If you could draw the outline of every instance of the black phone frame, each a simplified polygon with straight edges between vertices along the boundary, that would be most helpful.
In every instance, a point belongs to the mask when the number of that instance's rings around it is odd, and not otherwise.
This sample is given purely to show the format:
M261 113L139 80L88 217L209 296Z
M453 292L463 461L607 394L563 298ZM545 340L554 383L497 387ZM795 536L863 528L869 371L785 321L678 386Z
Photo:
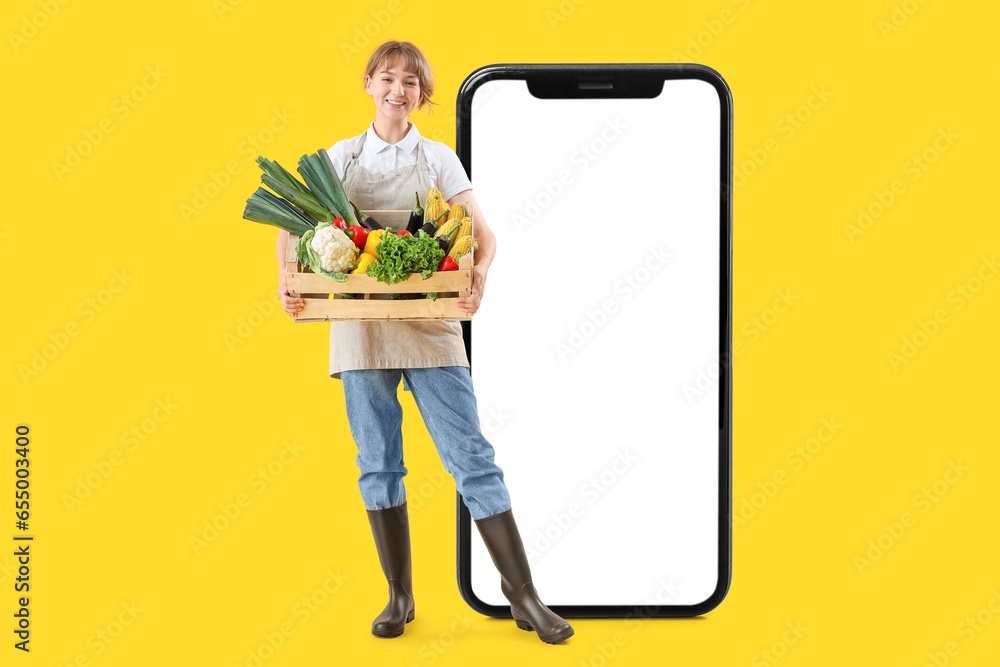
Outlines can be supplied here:
M456 103L456 152L468 175L472 179L471 106L475 91L486 82L501 79L526 80L530 93L541 98L581 98L654 97L660 94L666 80L695 79L707 82L716 89L720 100L720 248L719 423L719 486L718 583L716 589L706 600L694 605L550 605L551 610L565 618L690 617L702 615L717 607L724 599L730 587L732 566L732 279L733 102L729 86L717 71L705 65L686 63L555 63L551 64L495 64L481 67L467 76L459 90ZM471 516L461 497L457 493L457 562L458 586L463 599L477 612L496 618L511 618L510 606L486 604L473 593L471 581ZM471 321L461 321L469 362L473 362Z

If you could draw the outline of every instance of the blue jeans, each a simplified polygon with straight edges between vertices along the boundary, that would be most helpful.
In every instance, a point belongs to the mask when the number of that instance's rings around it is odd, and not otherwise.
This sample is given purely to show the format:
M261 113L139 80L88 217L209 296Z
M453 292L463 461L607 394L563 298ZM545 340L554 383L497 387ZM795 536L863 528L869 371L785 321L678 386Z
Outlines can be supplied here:
M494 463L494 449L481 432L477 406L469 369L460 365L427 368L345 370L341 374L350 429L358 448L357 463L360 470L359 485L364 505L371 511L402 505L406 498L403 480L408 470L404 465L402 446L402 408L396 396L401 376L405 378L445 468L455 479L457 489L475 521L507 511L512 506L501 468Z

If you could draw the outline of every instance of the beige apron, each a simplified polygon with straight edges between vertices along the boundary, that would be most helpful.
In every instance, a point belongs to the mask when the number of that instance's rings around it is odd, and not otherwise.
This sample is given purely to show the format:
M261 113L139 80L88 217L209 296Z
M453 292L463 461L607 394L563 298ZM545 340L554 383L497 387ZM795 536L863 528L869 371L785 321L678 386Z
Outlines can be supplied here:
M362 369L417 368L448 366L469 366L461 325L458 320L428 320L424 321L332 321L330 335L330 376L340 380L340 371ZM347 196L361 210L400 210L413 208L415 192L424 196L431 186L430 171L424 156L422 139L418 144L417 163L380 174L370 172L357 163L367 132L360 135L355 149L345 165L342 178ZM409 389L404 380L404 389Z

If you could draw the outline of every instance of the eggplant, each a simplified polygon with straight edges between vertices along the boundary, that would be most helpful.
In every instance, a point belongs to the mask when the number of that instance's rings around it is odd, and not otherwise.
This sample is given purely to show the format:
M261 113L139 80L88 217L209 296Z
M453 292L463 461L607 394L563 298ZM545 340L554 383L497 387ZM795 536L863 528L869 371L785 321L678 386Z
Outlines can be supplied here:
M411 210L410 217L406 228L412 235L416 235L423 224L424 210L420 205L419 198L419 193L415 191L416 205Z
M450 251L451 240L447 235L443 235L435 239L438 244L446 255Z
M432 236L437 232L439 223L442 223L447 220L448 211L443 211L434 221L429 221L419 228Z
M440 235L436 240L446 255L450 252L451 247L457 237L460 230L459 227L457 227L449 233Z
M456 241L461 230L461 226L459 225L449 234L447 235L449 239L449 252L454 245Z
M361 212L352 202L351 204L360 225L370 230L382 229L383 227L376 219Z
M447 255L449 250L451 250L451 240L446 236L440 236L433 240L435 240L444 252L445 255Z

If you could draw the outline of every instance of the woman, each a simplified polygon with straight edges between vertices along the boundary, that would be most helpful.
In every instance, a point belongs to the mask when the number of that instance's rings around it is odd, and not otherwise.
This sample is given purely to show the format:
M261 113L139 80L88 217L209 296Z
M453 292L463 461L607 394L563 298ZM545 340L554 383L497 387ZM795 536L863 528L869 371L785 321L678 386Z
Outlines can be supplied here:
M381 637L398 637L414 617L409 530L405 493L401 427L402 411L396 395L401 376L405 390L411 391L445 467L451 474L501 576L502 589L518 628L535 631L544 642L560 643L574 634L573 628L538 599L501 470L494 462L494 447L482 436L461 327L458 321L425 321L343 321L331 323L330 375L343 381L349 428L358 447L359 484L383 571L389 583L389 602L372 624L372 633ZM428 63L420 50L409 42L387 41L373 52L365 70L364 85L375 104L375 119L363 134L336 143L329 152L350 200L363 210L410 209L415 195L436 186L448 202L468 203L473 210L478 244L471 295L457 302L470 316L478 310L495 250L495 238L476 202L466 173L455 153L443 143L424 139L408 118L412 110L431 104L433 81ZM284 311L292 316L304 307L303 299L288 295L282 266L288 234L282 231L278 239L279 293Z

